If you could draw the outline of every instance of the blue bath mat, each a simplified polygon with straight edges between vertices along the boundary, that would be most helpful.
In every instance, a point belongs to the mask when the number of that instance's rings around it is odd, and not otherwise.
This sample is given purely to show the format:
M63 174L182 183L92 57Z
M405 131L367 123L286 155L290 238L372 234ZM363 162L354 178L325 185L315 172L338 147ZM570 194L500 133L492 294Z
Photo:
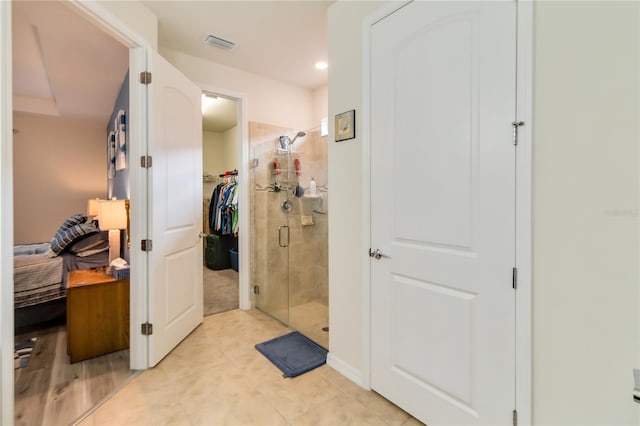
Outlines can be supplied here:
M316 343L296 331L290 333L256 345L255 348L260 352L283 372L284 377L295 377L322 365L326 363L327 351Z

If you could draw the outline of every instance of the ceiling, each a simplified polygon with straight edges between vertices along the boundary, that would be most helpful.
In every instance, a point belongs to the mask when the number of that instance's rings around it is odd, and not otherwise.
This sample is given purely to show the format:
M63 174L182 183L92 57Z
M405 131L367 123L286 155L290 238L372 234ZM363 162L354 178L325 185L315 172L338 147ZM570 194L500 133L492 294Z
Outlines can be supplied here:
M237 112L238 105L237 101L220 97L203 96L202 102L203 122L203 130L206 131L222 133L237 125L238 110Z
M24 112L100 121L107 124L128 68L128 49L82 18L69 7L57 2L14 1L12 5L13 55L13 90L14 110Z
M198 57L267 77L300 87L311 89L327 84L327 70L318 71L314 67L315 62L327 59L327 37L326 22L327 8L333 1L142 1L158 18L158 47L177 50ZM74 8L58 1L14 1L12 5L13 19L13 75L14 111L97 120L107 124L128 67L128 49L78 14ZM214 105L203 111L203 129L222 133L237 124L237 103L220 97ZM236 47L228 52L202 42L208 33L237 43Z
M327 84L327 70L319 71L314 68L316 61L327 61L327 8L333 1L152 1L142 1L158 18L158 43L160 47L168 48L301 87L312 89ZM207 45L203 41L208 33L237 44L233 50L229 51Z

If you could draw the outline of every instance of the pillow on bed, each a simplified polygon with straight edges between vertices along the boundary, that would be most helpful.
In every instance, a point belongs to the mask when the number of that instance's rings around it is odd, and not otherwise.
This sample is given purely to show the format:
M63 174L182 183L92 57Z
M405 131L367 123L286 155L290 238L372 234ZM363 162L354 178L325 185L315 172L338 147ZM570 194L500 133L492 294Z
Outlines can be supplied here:
M51 257L55 257L65 249L70 244L82 236L98 232L98 228L92 223L82 223L71 227L63 231L58 231L50 243L51 247L48 253Z
M84 251L92 249L101 248L104 246L108 246L108 231L102 231L100 232L87 235L76 240L67 246L66 250L74 254L77 254Z
M56 233L56 235L59 233L79 224L85 223L88 218L87 216L79 213L71 216L67 218L59 228Z

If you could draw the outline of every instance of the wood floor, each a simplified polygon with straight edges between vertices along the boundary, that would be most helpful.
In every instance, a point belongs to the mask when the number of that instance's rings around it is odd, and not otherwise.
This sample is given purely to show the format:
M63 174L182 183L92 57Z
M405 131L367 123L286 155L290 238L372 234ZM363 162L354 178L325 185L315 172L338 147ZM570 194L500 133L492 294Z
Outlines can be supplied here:
M124 350L70 365L66 349L66 332L63 324L25 334L16 336L16 341L31 337L38 337L34 351L27 367L15 370L15 425L71 425L104 398L127 383L133 373L129 368L129 350Z

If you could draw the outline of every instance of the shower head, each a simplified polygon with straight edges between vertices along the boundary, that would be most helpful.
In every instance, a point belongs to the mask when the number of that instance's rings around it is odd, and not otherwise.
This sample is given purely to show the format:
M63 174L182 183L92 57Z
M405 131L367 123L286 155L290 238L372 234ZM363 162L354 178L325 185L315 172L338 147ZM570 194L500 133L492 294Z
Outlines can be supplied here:
M295 135L296 136L292 139L287 136L280 136L279 138L279 142L282 150L289 150L291 145L293 144L298 137L302 137L306 136L306 132L300 131Z
M306 136L306 133L302 131L299 131L296 135L289 143L289 145L292 145L298 137L302 137Z

